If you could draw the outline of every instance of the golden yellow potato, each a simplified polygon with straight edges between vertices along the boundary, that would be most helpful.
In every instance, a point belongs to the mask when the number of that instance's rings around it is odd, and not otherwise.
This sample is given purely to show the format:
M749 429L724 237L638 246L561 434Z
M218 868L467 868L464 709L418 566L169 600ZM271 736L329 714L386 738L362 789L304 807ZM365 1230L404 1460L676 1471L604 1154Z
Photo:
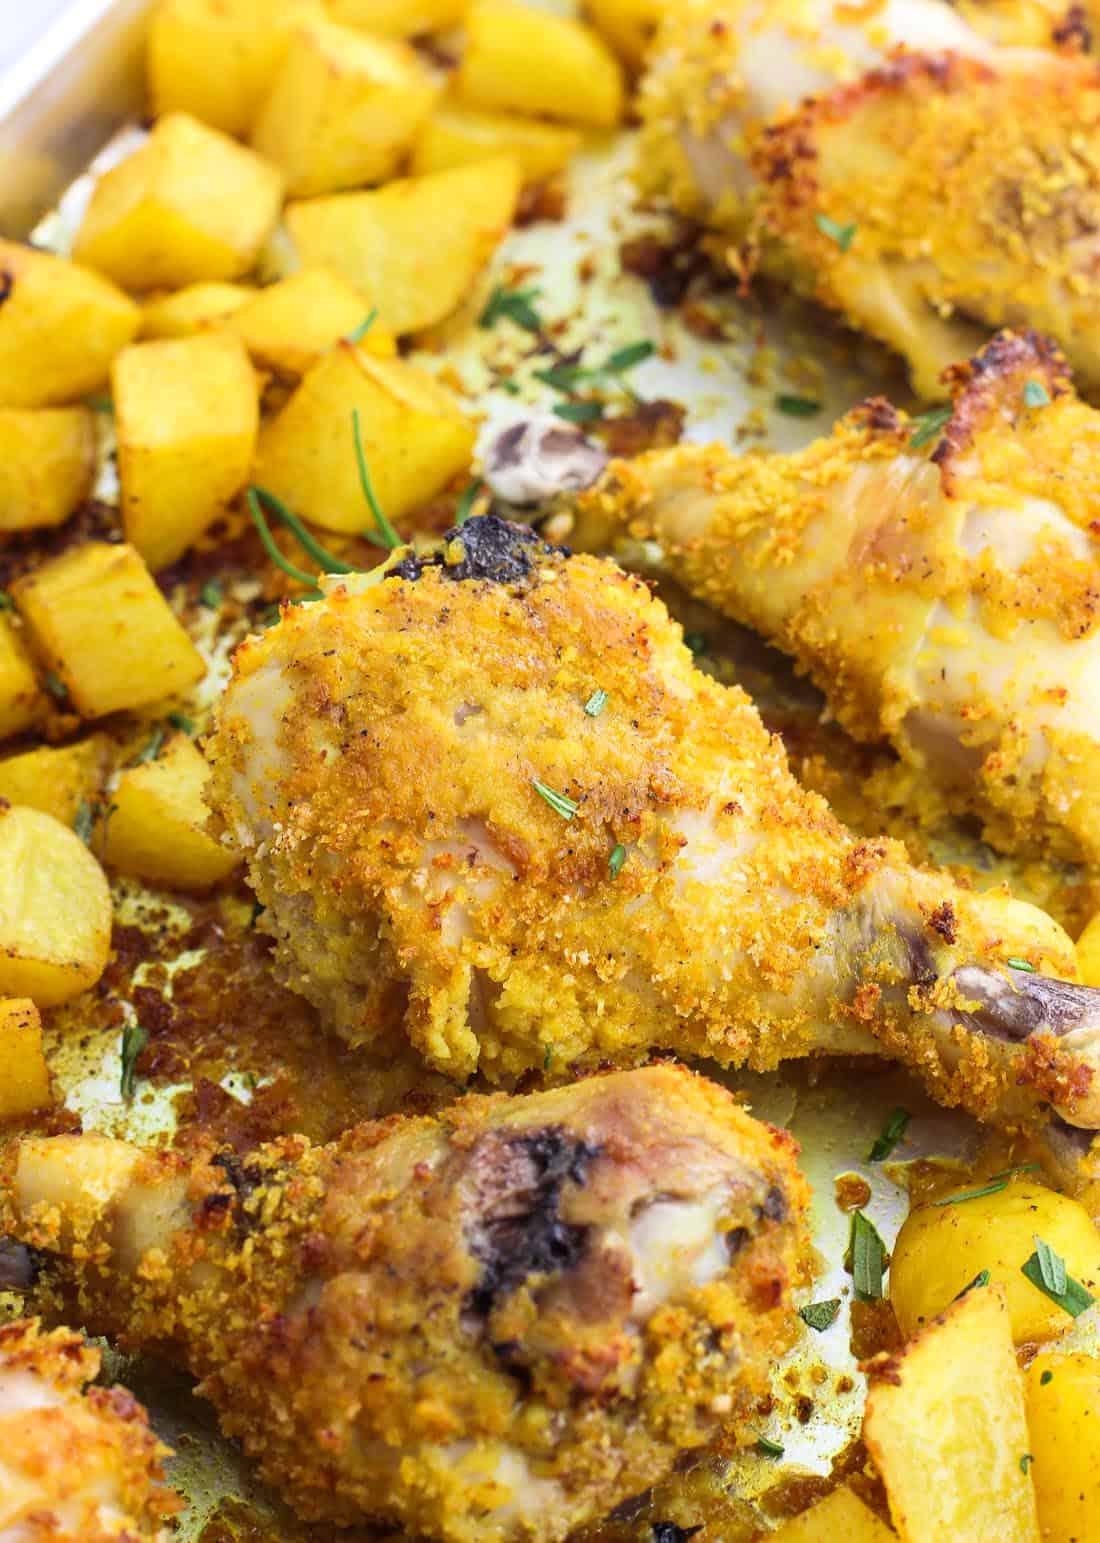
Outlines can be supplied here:
M346 194L292 203L286 209L286 223L303 266L328 267L357 288L398 336L440 322L462 303L512 222L521 185L520 169L514 159L499 157L428 176L395 181L378 191Z
M147 35L147 70L154 112L157 117L173 112L186 112L226 134L245 137L284 57L295 27L324 13L323 0L159 0L149 21Z
M1025 1374L1025 1399L1040 1526L1044 1543L1082 1543L1095 1537L1100 1526L1100 1361L1090 1355L1076 1353L1063 1356L1041 1355L1032 1362Z
M64 521L91 491L96 467L96 436L93 412L85 407L33 409L0 409L0 532L54 526Z
M506 0L474 0L466 19L466 45L456 78L456 89L463 99L475 106L610 128L620 122L625 104L622 65L600 35L582 23Z
M850 1489L843 1487L834 1491L807 1511L787 1522L769 1536L771 1543L888 1543L893 1534Z
M425 502L469 464L476 435L475 425L463 415L452 397L426 373L403 361L373 358L352 345L341 344L309 372L282 412L261 431L255 478L301 516L331 531L355 532L374 524L361 491L353 438L353 412L358 409L364 450L374 491L385 514L393 521Z
M1021 1373L1016 1359L1003 1287L975 1288L928 1325L900 1352L876 1357L872 1364L864 1420L864 1440L887 1492L892 1522L903 1543L931 1543L951 1539L1005 1543L1040 1543L1035 1493L1028 1465L1020 1460L1029 1450Z
M374 33L394 36L413 37L454 27L460 23L468 7L469 0L328 0L328 12L334 21Z
M503 154L517 161L525 182L541 181L562 169L579 149L583 137L574 129L508 114L483 111L450 101L439 105L419 131L409 168L415 176L426 175Z
M146 302L142 314L141 338L151 340L173 339L190 336L222 323L251 300L257 291L250 286L221 282L193 284Z
M196 745L185 735L171 736L156 758L125 770L111 796L113 811L103 830L102 859L111 868L152 882L187 891L203 891L222 880L238 865L239 856L213 839L206 831L207 810L202 793L209 774L207 763Z
M0 407L34 408L70 403L105 384L113 358L136 334L142 317L139 308L109 280L72 262L8 241L0 241L0 292L7 292L0 308Z
M260 291L229 320L228 327L240 336L253 360L262 367L285 376L300 376L312 367L336 342L356 332L364 323L371 309L364 297L344 279L326 269L305 269ZM396 340L377 316L360 344L365 351L383 358L396 355Z
M669 10L676 0L585 0L585 11L588 18L632 68L639 68L657 31L661 19Z
M255 149L283 171L288 196L308 197L384 181L394 173L442 88L415 50L403 42L364 34L323 20L299 29L254 125L251 142Z
M0 1119L21 1118L51 1104L50 1080L43 1049L41 1020L34 1002L27 998L0 999Z
M178 559L241 491L249 478L259 425L259 383L242 341L230 331L210 331L187 338L134 344L119 355L111 372L118 438L118 459L123 525L128 538L154 572Z
M0 611L0 740L26 730L39 717L45 702L23 632L9 614Z
M255 153L186 114L174 113L159 120L146 143L99 179L75 242L74 256L132 290L178 288L198 282L234 279L249 272L279 217L282 198L282 176L276 168Z
M112 907L107 881L99 864L75 832L46 813L21 806L0 806L0 995L31 998L39 1008L57 1005L95 984L105 970L110 950Z
M0 760L0 799L49 813L66 825L73 826L82 804L90 803L99 793L111 759L111 742L103 735L93 735L64 747L41 747Z
M890 1267L890 1298L902 1332L909 1337L946 1307L983 1269L1005 1289L1014 1340L1018 1344L1051 1340L1066 1331L1074 1320L1030 1282L1020 1271L1035 1249L1035 1236L1040 1237L1064 1258L1068 1272L1094 1294L1100 1294L1100 1235L1081 1204L1028 1178L1014 1178L1001 1192L949 1205L925 1204L911 1211L897 1238ZM977 1180L950 1193L965 1193L983 1185Z
M39 651L64 686L76 709L88 719L152 704L186 689L206 674L203 659L176 618L138 553L129 545L91 542L72 548L44 564L12 585L12 594Z
M1091 986L1100 986L1100 912L1089 921L1077 940L1076 947L1077 968L1080 980L1085 984Z

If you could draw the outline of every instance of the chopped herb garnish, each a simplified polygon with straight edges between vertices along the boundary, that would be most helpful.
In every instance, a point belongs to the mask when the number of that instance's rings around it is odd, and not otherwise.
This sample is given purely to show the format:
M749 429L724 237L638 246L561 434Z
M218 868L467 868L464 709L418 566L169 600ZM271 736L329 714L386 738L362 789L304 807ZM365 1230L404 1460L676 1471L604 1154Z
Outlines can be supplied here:
M1011 1178L1019 1174L1041 1171L1041 1164L1035 1161L1013 1166L999 1171L991 1176L991 1179Z
M597 421L603 418L605 410L604 403L586 400L555 403L552 409L555 415L569 422L580 423Z
M822 408L821 401L793 394L780 394L775 397L775 405L777 409L787 415L798 417L808 417L813 416L820 412Z
M84 405L91 410L101 414L113 415L115 410L113 400L108 396L91 396L85 399Z
M611 354L603 368L604 373L619 374L627 372L651 357L656 353L656 347L650 340L642 340L632 344L626 345Z
M987 1185L936 1200L931 1203L936 1207L945 1207L961 1203L999 1193L1006 1189L1008 1185L1008 1176L1003 1176L990 1181Z
M47 671L43 678L43 683L47 691L60 703L66 703L68 699L68 690L64 683L54 671Z
M778 1459L784 1455L785 1449L783 1445L763 1436L758 1436L756 1443L756 1449L762 1455Z
M166 738L165 730L158 726L153 732L147 744L135 756L132 764L137 765L149 762L155 761L159 755Z
M857 232L858 226L856 222L842 225L827 215L818 212L816 216L816 223L819 230L835 242L841 251L846 253L850 248Z
M252 490L262 505L269 509L292 534L306 553L324 572L343 575L362 571L338 558L319 542L300 519L285 504L278 496L259 486L255 486Z
M167 716L168 723L178 731L187 735L193 734L195 725L192 719L184 713L177 711L172 711Z
M858 1298L865 1301L882 1299L883 1294L883 1276L886 1251L883 1241L873 1223L861 1210L856 1210L851 1216L849 1249L850 1265L855 1291Z
M90 846L96 819L96 813L94 805L86 799L79 802L73 824L73 829L86 846Z
M124 1100L132 1100L135 1090L135 1063L150 1039L148 1033L138 1022L130 1022L123 1028L121 1047L121 1061L120 1094Z
M610 877L614 880L618 877L624 865L627 855L625 846L620 843L615 846L610 855L608 865Z
M889 1115L880 1134L876 1139L868 1155L868 1161L877 1163L885 1161L903 1138L911 1118L910 1113L902 1107L897 1107Z
M1067 1273L1064 1259L1040 1239L1036 1238L1036 1250L1020 1269L1029 1281L1071 1316L1077 1318L1096 1300L1087 1289Z
M1019 1466L1021 1471L1025 1476L1028 1474L1030 1465L1035 1461L1033 1455L1029 1453L1024 1453L1019 1460Z
M913 432L909 441L910 448L919 449L937 437L950 421L953 411L951 406L945 405L933 409L913 420Z
M958 1301L972 1290L988 1286L991 1280L989 1269L983 1269L959 1292L953 1300Z
M807 1305L799 1310L799 1315L808 1327L820 1333L828 1329L835 1320L841 1305L839 1299L829 1299Z
M254 898L252 905L250 918L248 926L250 930L254 929L259 918L266 910L266 906Z
M708 641L705 635L695 632L684 633L684 644L695 657L708 653Z
M0 590L0 611L10 610L14 609L14 603L9 593L5 590Z
M575 364L558 364L544 369L538 369L532 372L533 378L560 391L571 392L578 383L596 372Z
M579 804L575 801L557 792L539 780L535 779L532 784L536 791L554 811L567 820L572 820L577 812Z
M1041 1386L1047 1386L1053 1379L1054 1374L1052 1370L1046 1369L1041 1373L1039 1381Z
M546 1045L544 1048L544 1059L543 1064L544 1070L548 1070L552 1064L553 1054L552 1046Z
M256 488L250 486L246 495L246 503L265 550L272 562L290 577L307 588L315 598L320 598L321 592L316 584L314 576L299 568L283 554L276 543L272 534Z
M1027 973L1036 973L1036 967L1028 961L1018 957L1009 957L1005 962L1010 968Z
M510 289L499 284L493 291L479 318L479 326L490 330L501 318L506 318L522 329L538 335L542 329L541 320L533 304L541 292L538 288Z
M347 341L355 345L359 344L368 334L378 317L377 308L372 308L364 319L347 337Z
M601 688L596 688L584 705L584 713L593 718L598 718L604 710L608 700L608 693Z
M469 519L476 501L484 485L481 478L474 478L467 485L459 499L455 513L455 527L461 527Z
M202 605L211 609L216 609L221 606L224 596L222 585L216 580L209 580L202 585L199 594L199 598Z
M521 394L521 387L517 382L510 378L500 378L495 383L496 387L510 395L517 396Z
M1026 405L1030 408L1039 408L1049 405L1051 400L1050 396L1043 384L1037 381L1027 381L1023 389L1023 398Z
M355 408L352 414L352 431L360 483L365 499L377 525L377 534L364 532L365 536L376 543L392 550L404 544L382 509L374 492L362 440L359 409Z

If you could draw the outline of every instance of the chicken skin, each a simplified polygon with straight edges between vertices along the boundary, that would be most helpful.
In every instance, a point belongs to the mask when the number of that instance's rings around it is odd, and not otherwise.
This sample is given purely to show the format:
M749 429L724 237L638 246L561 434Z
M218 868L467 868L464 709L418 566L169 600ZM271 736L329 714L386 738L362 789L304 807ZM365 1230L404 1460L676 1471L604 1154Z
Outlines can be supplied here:
M1072 946L1041 913L962 890L944 875L915 870L899 842L856 840L795 778L746 695L699 672L664 606L612 563L547 547L531 530L486 515L451 533L434 559L406 558L386 576L332 582L326 601L286 610L279 625L241 645L212 740L210 797L224 831L243 849L282 977L353 1043L370 1041L382 1002L403 999L408 1038L433 1066L458 1079L475 1071L506 1084L533 1070L558 1078L604 1062L636 1063L658 1048L766 1070L791 1055L875 1044L921 1071L938 1098L1013 1120L1052 1101L1072 1124L1100 1127L1100 994L1044 975L1073 973Z
M863 404L836 426L831 436L793 454L734 455L723 446L685 446L614 464L580 504L575 533L581 544L611 549L625 534L657 543L661 565L711 606L758 630L797 660L823 690L837 719L859 740L889 740L904 759L944 790L956 811L980 816L987 841L1005 850L1100 863L1100 809L1092 793L1100 780L1100 546L1100 414L1075 397L1062 356L1038 336L1001 334L967 365L950 372L954 402L947 422L911 421L880 398Z
M843 315L850 325L883 341L906 358L919 395L941 395L940 373L998 326L1035 327L1058 338L1085 384L1100 385L1100 76L1095 61L1071 50L999 46L942 0L889 0L863 7L832 0L690 0L669 9L641 101L646 126L639 163L643 186L714 229L719 251L743 279L764 270Z
M220 1151L189 1161L95 1136L24 1139L14 1159L12 1235L34 1248L38 1297L51 1311L73 1314L131 1347L152 1346L183 1362L262 1471L304 1519L354 1523L371 1517L459 1543L558 1539L665 1476L679 1456L715 1441L751 1441L746 1419L767 1388L769 1366L795 1337L790 1289L807 1278L806 1189L790 1137L747 1116L728 1093L681 1068L666 1066L596 1077L541 1095L466 1098L435 1119L397 1119L360 1126L329 1147L287 1137L242 1158Z
M168 1521L180 1508L179 1498L163 1484L162 1459L169 1454L149 1429L144 1409L121 1387L86 1387L99 1373L100 1354L75 1333L63 1328L43 1333L34 1319L0 1324L0 1543L169 1543Z

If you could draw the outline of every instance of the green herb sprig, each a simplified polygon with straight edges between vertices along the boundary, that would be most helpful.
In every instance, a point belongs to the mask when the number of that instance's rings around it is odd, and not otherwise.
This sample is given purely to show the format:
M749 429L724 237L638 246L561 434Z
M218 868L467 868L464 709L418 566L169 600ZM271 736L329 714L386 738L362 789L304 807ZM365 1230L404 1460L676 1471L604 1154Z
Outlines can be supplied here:
M566 820L573 820L579 808L579 803L556 791L537 779L533 779L532 784L535 790L554 811Z
M120 1093L123 1100L130 1101L135 1095L136 1061L148 1043L149 1035L139 1022L134 1021L126 1024L122 1032L121 1055Z
M520 328L534 334L542 333L542 323L533 302L541 296L541 290L536 287L510 289L503 285L496 285L478 319L479 326L484 329L491 329L502 319L507 319Z
M788 416L806 418L814 416L822 411L822 403L818 400L794 394L786 394L780 393L775 398L775 408Z
M377 526L377 533L363 531L363 535L375 544L393 550L402 545L402 540L384 512L375 494L364 449L359 409L355 408L352 413L352 431L360 484L365 499Z
M584 704L584 711L586 715L594 719L598 718L604 710L608 701L608 693L601 688L596 688Z
M799 1316L808 1327L819 1333L828 1329L836 1319L841 1306L840 1299L829 1299L807 1305L799 1310Z
M612 880L617 879L626 861L627 855L626 847L619 842L613 849L609 857L608 863L609 875Z
M378 308L372 308L362 322L347 335L347 341L356 346L365 339L378 317Z
M761 1435L756 1438L756 1449L761 1455L773 1458L784 1457L785 1449L783 1445Z
M847 224L841 224L824 213L818 213L815 218L815 223L820 231L834 241L842 253L849 252L858 230L858 225L855 221Z
M874 1163L884 1162L891 1154L903 1138L911 1119L909 1111L902 1107L897 1107L889 1115L879 1135L875 1140L868 1155L867 1161Z
M1082 1284L1069 1275L1063 1258L1049 1244L1035 1236L1036 1249L1020 1269L1025 1277L1045 1295L1072 1317L1077 1318L1094 1303L1095 1298Z
M920 449L937 437L951 420L953 409L949 404L929 410L929 411L913 420L913 432L908 442L911 449Z
M886 1253L885 1245L873 1223L862 1210L856 1210L851 1217L848 1255L856 1296L863 1301L880 1300L883 1296L883 1281Z
M1044 407L1050 405L1051 397L1043 384L1035 380L1030 380L1025 383L1023 390L1023 398L1026 406L1033 409Z

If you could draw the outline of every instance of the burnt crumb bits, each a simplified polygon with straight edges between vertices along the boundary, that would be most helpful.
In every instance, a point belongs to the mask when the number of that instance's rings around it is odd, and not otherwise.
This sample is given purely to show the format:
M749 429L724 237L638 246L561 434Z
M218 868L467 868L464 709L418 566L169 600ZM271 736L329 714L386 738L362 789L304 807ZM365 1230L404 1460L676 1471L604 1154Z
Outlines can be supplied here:
M777 1223L781 1223L787 1218L788 1210L786 1198L781 1189L774 1185L769 1187L761 1209L762 1216L768 1220Z
M673 1522L661 1520L651 1524L652 1543L685 1543L697 1533L702 1530L702 1524L685 1528Z
M569 1136L561 1127L552 1126L532 1131L495 1133L481 1143L477 1206L467 1230L470 1250L482 1265L482 1276L468 1298L468 1309L479 1318L487 1318L503 1299L530 1277L566 1272L578 1263L587 1247L589 1228L565 1222L560 1215L561 1196L567 1182L584 1185L589 1164L598 1156L598 1150Z
M236 1221L238 1229L246 1232L252 1223L244 1209L247 1200L264 1181L264 1175L258 1167L244 1164L235 1153L226 1152L217 1154L211 1161L211 1166L221 1169L227 1181L236 1193L237 1207ZM206 1209L208 1215L217 1215L220 1209L219 1202L227 1201L229 1197L213 1195L207 1198Z
M519 583L529 577L533 563L553 555L569 556L568 548L549 546L529 527L508 522L493 514L475 517L446 533L440 550L428 557L410 556L391 569L387 577L399 577L415 583L429 566L439 568L443 576L456 581L474 579L503 584Z

